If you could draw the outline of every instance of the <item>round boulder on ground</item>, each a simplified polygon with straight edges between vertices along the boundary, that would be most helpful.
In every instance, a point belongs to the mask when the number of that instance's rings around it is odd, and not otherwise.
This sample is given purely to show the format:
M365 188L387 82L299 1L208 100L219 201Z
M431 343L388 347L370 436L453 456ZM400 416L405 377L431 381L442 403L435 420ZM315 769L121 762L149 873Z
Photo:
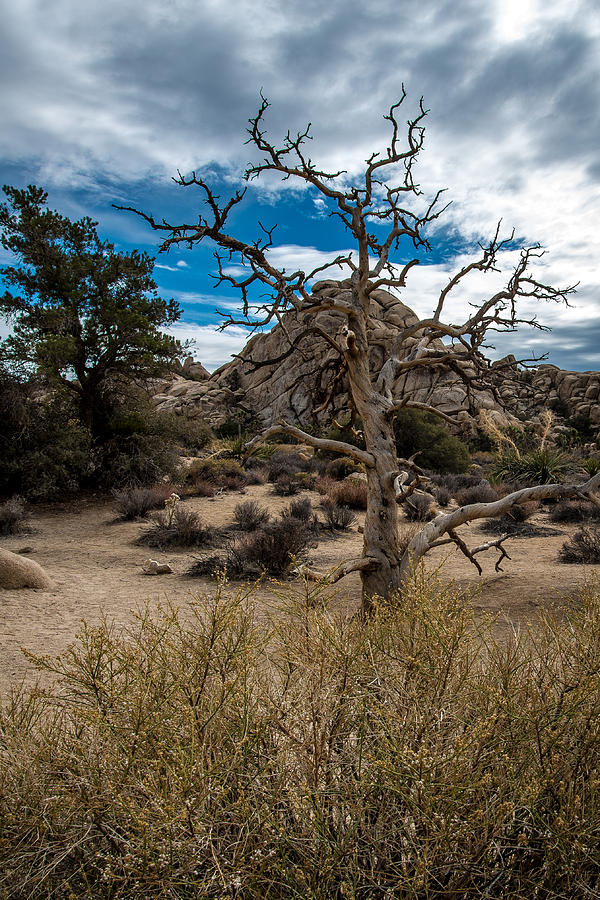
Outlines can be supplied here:
M51 589L53 585L51 580L40 565L35 561L6 550L0 548L0 588L11 590L26 588L45 590Z

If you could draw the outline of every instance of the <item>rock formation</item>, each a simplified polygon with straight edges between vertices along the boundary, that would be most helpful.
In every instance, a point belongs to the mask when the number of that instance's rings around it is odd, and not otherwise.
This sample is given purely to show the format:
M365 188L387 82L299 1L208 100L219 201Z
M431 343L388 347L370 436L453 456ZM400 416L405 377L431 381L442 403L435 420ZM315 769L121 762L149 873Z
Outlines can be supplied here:
M200 364L188 359L171 380L162 383L154 399L158 408L204 418L213 426L221 424L234 414L258 417L268 426L281 419L303 426L315 421L323 424L331 421L331 409L323 409L331 392L334 396L334 410L341 412L348 408L348 388L340 358L322 336L313 333L299 341L300 334L309 322L292 309L270 332L255 334L237 357L210 375ZM453 367L412 369L391 386L394 397L409 394L413 400L429 403L445 412L454 414L461 428L467 432L474 428L474 418L480 410L487 409L496 420L532 419L545 407L567 405L569 416L588 416L593 424L600 426L600 372L566 372L546 363L535 369L522 370L512 356L490 365L485 384L479 378L468 385ZM396 297L379 289L372 294L370 323L371 369L374 374L379 373L399 332L418 321L416 315ZM329 298L342 298L349 286L346 282L324 281L314 285L313 292ZM343 318L334 312L320 312L313 323L333 336L337 335ZM404 355L408 355L419 340L415 336L406 342ZM474 376L462 363L462 375Z

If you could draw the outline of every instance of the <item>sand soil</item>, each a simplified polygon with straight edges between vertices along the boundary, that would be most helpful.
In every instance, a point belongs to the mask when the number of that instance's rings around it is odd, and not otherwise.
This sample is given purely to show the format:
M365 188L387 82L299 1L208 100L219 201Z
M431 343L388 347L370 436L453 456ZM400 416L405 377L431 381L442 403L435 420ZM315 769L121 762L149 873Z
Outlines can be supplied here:
M32 533L1 538L1 547L16 552L24 551L42 565L54 582L52 591L0 590L0 690L2 694L19 682L33 683L37 673L21 648L36 654L58 655L73 641L83 622L96 625L104 616L120 627L130 622L136 610L168 601L181 606L214 590L214 580L194 578L186 574L196 553L180 550L163 552L137 545L136 540L149 523L115 521L115 508L110 502L80 501L72 505L35 510L31 521ZM492 550L478 556L484 573L482 578L455 547L436 549L427 559L428 568L439 567L442 579L453 580L461 587L475 589L471 602L476 610L499 615L499 629L509 630L535 618L541 609L565 606L576 589L597 567L560 564L557 560L559 548L577 526L554 526L561 534L512 539L505 544L512 559L503 561L503 572L495 572L496 551ZM257 500L275 514L290 501L273 495L271 485L248 486L243 495L232 493L212 498L191 498L184 502L210 524L222 527L231 523L234 507L244 499ZM324 571L360 553L363 538L355 526L349 533L323 539L311 553L311 563ZM358 608L360 601L359 577L352 574L338 584L339 603L350 611ZM142 565L148 557L171 564L173 574L153 577L143 574ZM472 547L488 539L476 524L460 531L467 543ZM257 602L267 602L278 588L265 581L257 593ZM547 513L543 510L530 521L548 528ZM321 498L311 493L315 507Z

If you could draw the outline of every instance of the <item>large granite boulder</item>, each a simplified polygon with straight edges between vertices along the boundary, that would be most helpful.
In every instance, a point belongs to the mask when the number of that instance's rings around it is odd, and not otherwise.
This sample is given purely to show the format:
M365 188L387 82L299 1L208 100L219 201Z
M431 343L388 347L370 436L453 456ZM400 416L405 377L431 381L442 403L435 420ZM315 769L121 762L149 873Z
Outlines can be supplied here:
M345 322L345 317L334 310L320 312L316 317L290 310L271 331L254 335L240 354L211 375L198 363L188 360L170 380L161 384L154 399L158 408L206 419L213 426L221 424L233 415L259 417L267 426L282 419L301 425L331 422L331 407L323 409L331 393L334 397L334 409L340 412L349 407L348 385L339 356L322 335L313 332L301 338L304 328L312 325L334 337ZM413 400L430 403L443 411L455 415L462 431L472 431L479 411L485 408L499 424L534 416L553 402L567 402L570 415L584 415L600 426L600 373L565 372L552 365L542 365L533 370L521 370L513 356L490 364L485 382L478 379L468 386L455 368L424 367L412 369L393 384L393 395L401 397L409 393ZM400 331L418 322L414 312L396 297L382 289L372 293L369 323L370 367L375 377L380 372ZM314 286L313 294L334 304L349 292L349 282L323 281ZM405 340L401 356L407 356L418 342L418 336ZM462 375L473 376L475 372L462 364Z

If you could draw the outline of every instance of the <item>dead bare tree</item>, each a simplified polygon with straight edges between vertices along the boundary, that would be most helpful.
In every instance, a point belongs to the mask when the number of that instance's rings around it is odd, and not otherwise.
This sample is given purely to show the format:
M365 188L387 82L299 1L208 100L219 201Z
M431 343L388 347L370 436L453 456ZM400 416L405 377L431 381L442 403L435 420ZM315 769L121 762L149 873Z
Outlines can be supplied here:
M209 240L216 244L217 285L229 284L241 293L241 313L225 315L224 325L244 325L254 330L280 321L285 330L285 311L292 309L302 315L306 334L318 334L343 360L355 411L362 418L365 450L344 442L318 438L285 421L271 426L247 445L249 451L274 433L288 433L317 448L338 451L365 466L368 496L362 557L344 564L330 577L334 580L356 570L361 573L365 608L375 595L388 596L401 589L410 567L433 547L453 541L474 562L474 554L494 544L505 557L506 553L499 541L469 551L455 529L474 519L498 515L527 500L578 495L592 497L600 484L600 474L581 485L543 485L518 491L492 503L472 504L439 516L421 527L405 552L400 552L398 508L425 478L415 461L397 458L393 426L395 415L403 408L418 407L449 418L434 408L407 396L394 396L393 388L402 374L422 367L451 367L466 380L475 380L489 367L483 351L489 331L513 331L520 323L541 329L536 317L522 318L518 311L519 298L565 302L575 287L555 288L537 279L530 269L543 252L538 245L523 248L502 289L471 309L461 325L443 321L447 300L472 272L498 272L501 252L511 247L514 234L502 239L499 225L489 243L479 245L479 255L450 279L439 295L433 314L400 331L390 354L378 372L370 372L368 326L373 292L382 289L401 291L418 258L397 261L408 239L416 250L429 250L426 228L444 212L441 190L427 203L414 177L414 165L423 147L426 111L422 101L401 142L398 112L406 97L405 91L385 116L392 132L387 150L369 156L357 187L344 171L330 172L319 169L307 154L310 126L294 136L288 132L279 149L267 136L263 123L269 104L264 97L257 115L249 120L249 140L262 159L249 165L243 177L248 182L271 172L306 184L325 200L331 214L340 218L355 243L355 253L335 260L311 272L278 270L268 258L273 243L273 229L261 228L261 237L251 244L240 240L227 232L227 217L243 199L246 189L238 191L225 205L201 176L179 174L178 184L197 186L204 194L205 210L194 224L173 224L134 209L157 231L165 233L162 251L179 244L190 246ZM342 289L311 292L309 286L319 272L343 267L351 272ZM319 327L317 315L324 311L337 313L343 324L335 335ZM231 273L231 262L244 265L244 278ZM256 300L256 287L267 288L268 300ZM406 472L412 472L412 484L406 485ZM290 350L299 342L290 340Z

